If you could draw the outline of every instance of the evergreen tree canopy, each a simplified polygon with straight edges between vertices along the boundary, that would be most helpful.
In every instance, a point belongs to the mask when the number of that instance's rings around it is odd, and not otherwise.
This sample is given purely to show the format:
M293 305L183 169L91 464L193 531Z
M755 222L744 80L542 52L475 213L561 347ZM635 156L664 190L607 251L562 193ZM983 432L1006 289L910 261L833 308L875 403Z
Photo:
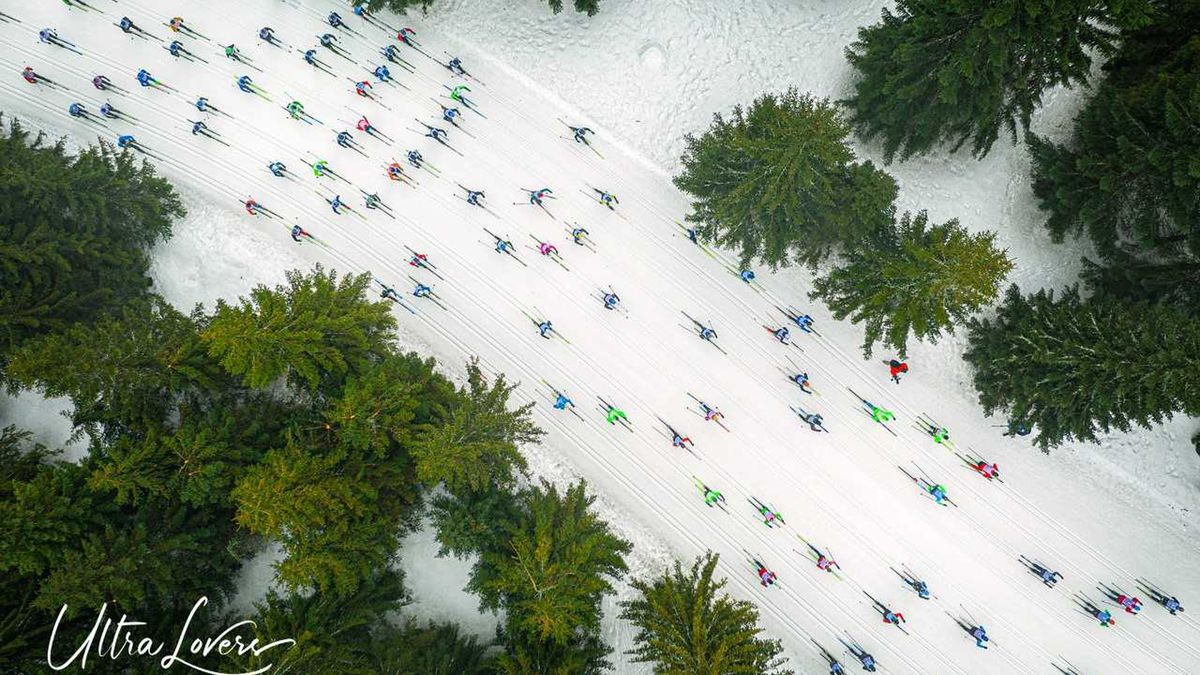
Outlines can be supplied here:
M954 220L929 227L926 211L921 211L914 217L906 212L898 223L876 234L870 244L849 251L838 265L816 281L811 297L825 299L837 320L850 316L854 323L865 323L864 355L869 357L876 342L881 342L905 358L908 335L935 342L944 330L953 333L955 326L972 313L993 301L1012 264L1004 252L996 249L992 232L971 235Z
M1105 295L1175 302L1193 313L1200 312L1195 290L1200 258L1200 141L1200 13L1200 1L1165 2L1156 23L1127 35L1118 54L1104 66L1108 75L1076 119L1069 144L1057 145L1032 135L1028 138L1033 157L1033 190L1048 217L1046 225L1055 241L1061 241L1067 234L1088 233L1110 270L1091 270L1091 284Z
M1003 128L1011 132L1015 141L1018 127L1027 129L1032 112L1040 104L1042 92L1053 85L1069 85L1086 81L1091 64L1090 50L1111 53L1118 29L1144 24L1150 13L1149 0L897 0L895 12L884 8L881 23L859 29L858 40L847 49L847 60L861 75L849 100L855 131L865 139L881 138L886 161L925 153L944 141L952 143L954 152L969 141L976 156L985 156Z
M432 5L434 0L367 0L368 9L374 11L385 8L401 14L411 8L419 7L425 12ZM573 7L578 12L593 16L599 11L599 0L573 0ZM564 8L563 0L548 0L548 3L554 14L560 13Z
M230 374L241 377L247 387L264 388L285 374L290 384L314 390L320 386L323 376L337 380L349 373L361 373L390 347L395 320L387 303L368 301L364 292L371 280L368 274L338 278L336 271L326 272L318 265L311 275L293 271L287 273L288 285L272 289L259 285L235 307L219 300L215 315L201 335L211 354Z
M649 582L635 580L632 585L642 596L624 603L621 618L632 622L638 629L634 648L629 653L635 656L635 662L654 663L654 673L661 675L790 675L791 671L780 669L785 660L780 655L782 648L778 641L759 639L758 613L751 602L734 599L722 591L727 581L712 579L718 556L710 552L695 561L687 574L677 561L673 570Z
M30 342L13 354L7 373L11 387L39 390L48 397L68 396L74 405L73 424L96 435L110 438L127 431L143 434L160 425L175 408L184 392L212 388L231 382L208 357L199 341L194 317L184 316L156 295L132 302L109 316L100 317L92 324L77 324Z
M502 374L491 387L484 382L483 375L475 362L468 365L468 385L448 413L448 423L435 427L427 428L413 447L412 453L417 463L417 475L427 486L434 487L442 483L452 494L467 490L479 491L490 484L509 485L517 473L524 473L527 464L516 448L519 443L536 443L544 433L529 418L532 402L510 411L507 403L515 386L507 383Z
M594 499L586 494L586 483L573 484L562 494L550 483L542 481L541 486L528 489L521 494L522 511L517 519L506 524L507 541L496 542L493 548L484 551L472 574L469 588L480 595L482 607L495 610L503 607L507 614L509 632L526 634L536 641L567 645L577 631L594 632L599 629L599 604L602 596L613 591L610 580L619 578L627 569L622 556L631 549L630 544L612 534L607 524L588 509Z
M682 173L673 179L677 187L691 195L693 211L688 217L704 240L739 249L744 265L757 258L773 268L797 261L814 265L842 244L854 244L891 220L897 188L893 179L867 162L858 164L845 140L850 129L832 104L790 90L781 95L767 94L754 101L748 110L737 105L728 120L716 113L710 129L700 136L687 135Z
M1076 289L1069 289L1057 300L1046 290L1024 297L1015 286L1010 288L995 320L972 319L969 324L969 347L963 357L975 368L974 383L986 413L1004 409L1012 420L1036 429L1035 443L1044 449L1072 439L1095 442L1097 434L1115 428L1126 432L1135 424L1146 427L1176 412L1200 415L1200 334L1200 321L1167 307L1138 305L1104 299L1082 302Z
M104 144L83 150L78 156L69 156L62 141L48 146L42 134L32 137L15 120L0 138L0 370L11 350L27 339L101 316L146 293L150 284L148 249L170 236L171 222L185 214L181 201L168 182L157 176L149 165Z

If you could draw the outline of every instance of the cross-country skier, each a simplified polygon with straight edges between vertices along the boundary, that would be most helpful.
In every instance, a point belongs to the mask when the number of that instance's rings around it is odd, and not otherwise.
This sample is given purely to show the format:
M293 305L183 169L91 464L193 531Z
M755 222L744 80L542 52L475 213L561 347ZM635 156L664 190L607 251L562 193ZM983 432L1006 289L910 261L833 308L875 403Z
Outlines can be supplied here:
M329 172L327 162L326 160L318 159L311 164L311 166L314 177L321 178Z
M896 417L892 412L877 406L864 399L862 401L865 407L875 422L884 423L892 420Z
M705 421L715 421L719 422L725 415L715 407L711 406L703 401L699 401L699 407L704 417Z
M336 28L341 28L345 26L344 22L340 16L337 12L330 12L327 18L327 21L330 26Z
M574 402L563 393L555 390L556 398L553 408L564 411L569 404L573 409L575 406Z
M286 165L278 161L273 161L268 166L269 171L276 177L280 177L281 178L286 177L287 171Z
M417 282L412 294L414 296L420 298L429 297L432 293L431 287Z
M31 84L39 84L39 77L31 66L26 66L23 70L21 74L24 80Z
M1051 570L1041 563L1033 560L1021 555L1018 559L1031 573L1040 578L1047 587L1053 588L1055 584L1064 576L1059 572Z
M487 197L483 191L473 190L460 185L466 193L466 202L471 205L476 206L483 207L479 200Z
M385 212L391 210L382 201L377 193L364 193L364 202L367 209L379 209Z
M268 26L263 26L258 32L259 39L278 47L282 47L282 45L278 39L274 34L274 29Z
M619 204L619 200L616 195L603 190L592 188L594 192L598 193L598 200L600 204L612 210L615 210L614 204Z
M720 492L701 483L701 487L703 494L705 505L711 508L717 506L726 501L724 497Z
M112 82L105 76L99 74L92 78L92 84L97 90L104 91L112 87Z
M812 394L814 393L811 387L811 384L809 376L807 372L802 372L788 377L788 379L799 386L804 393Z
M239 63L246 63L247 59L242 54L235 44L232 43L224 47L224 53L227 58Z
M808 314L796 315L791 315L789 312L789 318L792 319L801 330L807 333L814 333L813 325L814 321L812 317Z
M824 432L828 433L827 429L823 427L823 417L819 414L808 412L796 405L793 409L802 420L809 425L810 429L815 432Z
M946 444L950 439L950 432L944 427L921 420L920 423L935 442L939 444Z
M197 121L187 120L192 123L191 131L193 135L200 135L216 139L217 135L209 129L203 121Z
M402 302L395 289L384 285L379 297L391 300L399 304Z
M875 672L878 666L873 656L856 642L847 643L839 639L842 643L855 658L859 660L864 671L871 672Z
M237 80L237 84L240 90L247 93L257 93L257 89L248 75L242 75Z
M372 91L373 91L371 83L368 81L364 80L355 82L355 91L360 97L373 98Z
M99 109L100 114L104 117L111 119L119 119L123 117L123 114L109 103L108 102L104 102Z
M748 284L755 280L755 273L751 270L747 269L742 271L738 274L739 278L744 282Z
M969 463L972 469L973 469L989 480L1000 478L1000 471L998 464L989 462L985 460L978 460L972 463Z
M927 492L934 498L937 504L942 505L947 499L946 488L940 484L934 484L926 487Z
M543 200L548 198L552 199L555 198L551 189L547 187L533 190L521 188L521 189L529 194L529 201L530 205L543 206Z
M43 43L61 47L76 52L76 48L73 44L58 37L57 32L53 29L48 27L39 31L39 40Z
M422 163L424 159L418 150L409 150L406 156L408 162L413 166L418 169L422 168Z
M572 229L570 233L574 242L576 245L585 246L586 237L590 234L587 229L581 227L577 227Z
M389 70L386 65L379 65L381 66L376 66L372 72L381 82L389 82L391 78Z
M1084 612L1098 621L1100 626L1106 628L1111 626L1115 626L1116 622L1109 610L1098 607L1087 597L1077 592L1074 597L1074 601Z
M261 213L271 216L272 212L252 198L248 197L243 203L243 205L248 214L253 216L257 216Z
M361 147L353 138L349 132L345 131L337 132L336 141L339 146L357 151L363 154L365 154Z
M578 143L582 143L586 145L591 145L586 135L595 133L589 127L577 127L569 125L568 126L573 135L573 140Z
M397 39L407 45L415 48L418 47L418 43L411 37L416 35L414 30L407 27L403 27L398 32Z
M864 593L872 600L875 610L881 614L884 623L895 625L899 628L901 623L907 623L902 613L893 611L886 605L864 590Z
M197 59L197 57L184 47L182 42L178 40L173 40L166 48L169 53L174 57L179 58Z
M399 49L393 44L387 44L381 51L382 54L389 62L396 63L404 61L400 54Z
M386 166L386 171L390 180L397 181L406 181L407 177L404 172L403 168L400 164L393 161Z
M772 331L772 335L780 342L785 345L790 345L790 332L786 325Z
M365 116L361 116L359 120L356 123L356 128L361 131L375 138L386 142L390 142L390 139L375 127Z
M908 372L909 368L907 363L894 359L892 359L886 362L889 366L890 370L890 377L896 384L900 384L900 375Z
M438 104L442 111L442 120L457 127L459 126L457 120L461 115L460 111L455 107L448 107L438 102Z
M182 17L176 16L171 19L168 24L168 28L174 32L181 32L191 36L203 39L208 39L184 24Z
M142 87L158 87L161 83L157 79L150 75L148 71L144 69L140 69L137 73L136 78L139 83Z
M150 37L154 37L146 31L132 22L128 17L123 16L118 23L118 27L126 34L135 34L143 38Z
M553 329L551 321L548 319L538 323L538 329L540 336L546 339L550 339L551 335L550 334ZM613 423L610 418L610 423Z
M495 242L494 248L497 253L504 253L512 255L514 244L509 239L503 239L498 236L493 235Z
M340 209L344 208L349 210L349 207L344 204L340 199L340 195L334 195L333 198L326 198L326 201L331 205L332 211L336 214L340 215L341 213Z
M1017 436L1025 436L1030 434L1032 430L1027 424L1013 420L1008 423L1008 427L1004 436L1008 437Z
M816 566L820 570L829 573L833 573L835 568L841 570L840 565L831 556L827 555L811 543L804 540L806 544L812 553Z
M610 404L606 404L606 421L611 425L615 425L618 419L623 420L627 423L628 421L626 413L623 411Z
M619 296L610 290L609 292L604 293L602 299L606 310L615 310L620 302Z
M201 96L194 103L195 107L201 112L214 112L220 114L222 111L209 103L209 100L205 97Z
M311 234L304 230L299 224L292 226L291 233L291 238L298 243L302 243L304 238L315 241L315 238Z
M448 97L452 100L462 103L468 107L473 107L473 103L463 95L463 92L470 92L471 90L467 85L456 85L451 91Z
M760 580L760 583L764 588L773 585L777 579L777 575L772 571L763 563L756 558L751 558L752 563L756 566L756 572Z
M1185 610L1176 596L1170 595L1144 579L1138 579L1137 583L1149 596L1153 602L1161 605L1173 616L1180 612Z
M117 143L118 147L123 149L127 148L136 150L141 149L134 136L126 134L118 136Z
M305 62L327 73L332 75L333 73L330 66L317 57L317 51L314 49L308 49L303 54L303 58Z
M845 675L845 670L838 660L821 645L814 640L813 640L824 658L829 663L829 675Z
M976 646L983 649L988 649L986 643L991 639L986 633L985 627L982 624L973 628L969 631L971 636L976 640Z
M904 567L902 572L892 569L902 580L902 581L922 599L929 600L931 596L931 593L926 582L918 578L909 571L907 567Z
M82 119L86 119L92 121L99 121L96 117L86 110L82 104L73 102L68 107L68 112L71 116Z
M751 502L762 517L764 525L773 528L777 521L781 524L784 522L780 515L767 505L751 497Z
M1120 591L1105 584L1099 584L1098 587L1105 595L1109 599L1115 602L1122 607L1128 614L1138 614L1143 608L1141 600L1137 597L1128 595Z
M558 251L556 247L548 242L538 242L537 249L540 254L544 256L558 255Z

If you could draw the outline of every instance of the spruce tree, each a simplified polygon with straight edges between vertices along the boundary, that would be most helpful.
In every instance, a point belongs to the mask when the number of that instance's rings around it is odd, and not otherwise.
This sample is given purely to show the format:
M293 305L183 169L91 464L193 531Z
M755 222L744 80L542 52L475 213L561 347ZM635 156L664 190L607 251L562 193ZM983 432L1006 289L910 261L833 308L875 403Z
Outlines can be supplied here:
M1103 67L1108 75L1076 119L1069 142L1061 146L1031 135L1028 140L1033 158L1033 190L1047 216L1046 226L1056 242L1071 234L1087 234L1099 250L1105 270L1090 270L1091 283L1099 292L1149 300L1161 290L1166 291L1166 300L1197 313L1195 279L1200 257L1200 172L1194 168L1200 151L1200 121L1195 112L1200 106L1200 1L1165 2L1155 23L1127 35L1118 54Z
M321 385L323 377L339 379L349 373L362 372L390 347L395 321L387 303L366 300L365 292L371 280L368 274L341 277L318 266L308 275L293 270L287 273L287 286L280 285L273 290L259 285L235 307L219 300L215 315L200 335L210 353L230 374L240 377L247 387L264 388L286 374L291 385L315 390Z
M522 513L505 527L506 541L496 542L483 553L473 572L468 588L479 594L483 609L505 609L510 632L528 635L531 639L565 645L579 632L592 633L598 631L600 615L599 603L603 596L613 592L611 580L620 578L627 568L622 556L631 549L630 544L612 534L606 524L589 509L594 498L587 495L585 482L570 485L564 493L543 480L541 484L524 491L521 496Z
M650 581L634 581L633 585L641 597L622 603L622 619L632 622L637 628L635 647L629 653L635 656L635 662L652 663L657 675L784 675L792 672L783 668L782 647L777 640L759 638L758 613L752 602L734 599L722 591L727 581L712 578L719 558L710 551L697 559L687 574L677 561L672 571Z
M148 251L154 244L169 237L173 220L185 214L181 201L169 183L131 153L118 152L106 144L87 148L74 157L67 154L63 141L48 145L43 135L32 136L14 121L0 138L0 371L11 349L32 337L63 329L77 322L88 322L146 294L150 285Z
M1095 297L1104 297L1138 303L1164 304L1195 316L1200 314L1200 256L1173 256L1160 262L1146 260L1139 254L1123 248L1107 255L1102 262L1095 262L1085 258L1082 278Z
M1015 286L1010 288L995 320L974 319L969 322L969 347L963 358L975 368L974 382L985 412L1005 411L1011 420L1036 429L1035 443L1043 449L1071 440L1096 441L1098 433L1159 423L1173 413L1200 414L1200 380L1194 376L1200 366L1200 321L1170 308L1102 299L1083 301L1075 288L1065 290L1057 300L1048 290L1024 297Z
M877 341L905 357L908 337L935 342L943 331L950 332L971 314L994 300L1012 264L1004 252L995 247L995 233L987 232L971 235L953 219L943 224L930 226L926 211L921 211L914 217L906 212L896 224L877 233L868 244L847 252L837 266L816 280L810 297L825 299L837 320L850 316L853 322L865 324L864 356L870 356Z
M468 367L468 384L448 412L446 424L427 428L412 446L412 454L417 464L417 476L429 487L443 485L452 493L468 490L480 491L490 484L509 485L516 475L524 473L526 462L517 449L518 444L535 443L544 433L534 425L529 416L533 402L509 411L508 401L516 386L508 384L502 374L490 387L484 380L482 372L473 361Z
M1112 52L1118 30L1143 24L1149 16L1149 0L898 0L894 13L885 7L880 23L859 29L858 40L847 49L847 60L859 73L853 96L845 102L852 111L854 128L864 139L882 138L885 161L926 153L942 142L951 143L954 152L969 141L975 156L985 156L1004 128L1016 138L1019 129L1026 129L1045 89L1055 85L1069 86L1087 81L1093 50L1103 55Z
M449 623L440 624L432 623L421 626L410 620L402 626L396 627L389 626L375 630L372 652L375 672L397 675L493 675L491 660L487 655L488 645L482 644L472 635L465 635L458 625Z
M674 178L675 185L692 197L692 212L688 217L704 240L740 250L743 265L757 259L775 268L796 261L813 265L843 245L854 244L891 220L896 192L895 180L868 162L858 163L846 142L849 128L833 104L790 90L781 95L767 94L755 100L747 110L737 105L728 119L716 113L710 129L700 136L687 135L682 172Z

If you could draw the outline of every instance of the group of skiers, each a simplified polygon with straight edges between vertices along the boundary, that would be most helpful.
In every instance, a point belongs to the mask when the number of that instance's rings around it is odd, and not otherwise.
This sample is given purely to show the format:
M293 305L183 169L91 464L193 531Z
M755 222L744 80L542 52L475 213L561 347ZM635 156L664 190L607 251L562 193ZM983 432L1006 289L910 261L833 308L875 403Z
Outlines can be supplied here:
M172 57L208 63L176 39L167 44L124 16L116 23L122 32L135 38L158 40ZM71 102L67 113L80 120L131 119L105 101L94 115L83 103ZM1107 585L1099 586L1103 595L1132 616L1144 610L1140 598ZM1054 588L1064 575L1022 555L1020 562L1047 587ZM829 552L805 541L817 570L836 575L842 568ZM929 600L932 595L926 582L905 568L895 573L919 599ZM917 424L938 445L953 449L948 429L924 418ZM1146 585L1145 594L1173 615L1184 610L1178 598ZM883 622L904 630L905 616L867 594ZM982 459L963 458L969 467L988 480L1000 480L999 465ZM868 673L878 668L875 658L856 642L841 642ZM336 56L353 59L334 32L317 36L319 46ZM530 205L546 209L546 202L557 198L550 186L531 189L522 188ZM1076 602L1103 626L1116 625L1111 613L1083 597ZM822 415L797 406L792 408L811 431L828 433ZM461 108L436 101L441 122L461 130ZM626 412L602 400L600 410L608 425L630 425ZM816 334L813 316L784 309L785 316L804 334ZM750 558L762 587L778 584L778 575L756 556ZM861 398L864 410L874 422L885 425L896 418L892 412ZM978 648L987 649L990 638L983 625L960 621L959 625L975 640ZM468 85L448 87L450 100L468 110L475 110ZM253 217L282 218L279 214L250 197L241 202L247 213ZM192 135L226 143L222 136L203 120L189 120ZM783 516L767 505L752 499L766 527L783 526ZM344 129L333 136L337 145L367 157L367 150ZM726 500L720 491L699 483L705 506L725 509ZM391 139L362 115L353 128L370 137L390 143ZM569 125L571 140L598 153L592 145L593 129ZM945 485L921 479L922 487L938 505L948 501ZM188 38L207 39L186 25L181 17L174 17L166 25L172 32ZM143 89L173 89L143 69L136 72L136 80ZM597 203L614 212L620 201L615 193L591 187ZM696 446L690 437L667 425L671 447L690 450ZM48 28L39 32L40 42L74 50L76 46ZM699 415L724 427L722 411L697 398ZM424 136L449 148L447 130L416 120L425 129ZM225 58L242 66L253 62L233 43L221 47ZM895 358L885 361L894 384L910 371L907 362ZM31 85L62 86L26 66L20 76ZM318 123L297 100L284 106L291 119ZM236 78L237 89L266 98L266 93L247 74ZM599 292L603 309L615 311L622 307L620 296L610 288ZM461 186L468 206L486 208L484 191ZM553 409L574 412L575 404L565 393L554 389ZM403 164L393 161L385 166L388 179L409 182ZM306 63L330 73L334 70L318 57L316 48L301 52ZM793 345L790 328L786 325L767 329L774 339L784 345ZM409 28L396 32L398 42L426 54ZM589 230L578 226L567 229L574 245L589 246ZM370 81L351 79L356 94L367 99L377 96ZM534 319L538 334L549 341L556 333L548 317ZM787 375L805 394L814 394L808 372ZM711 343L719 337L713 327L694 320L696 335ZM381 50L388 62L400 66L407 63L394 43ZM335 215L351 209L338 194L323 197ZM285 45L268 26L259 30L258 39L277 48ZM325 160L315 159L310 165L315 177L336 176ZM415 148L403 155L409 166L423 170L427 162ZM226 115L202 96L192 104L200 113ZM147 152L130 133L118 136L118 147ZM366 209L387 209L377 193L362 191ZM559 251L551 241L537 241L536 251L543 256L559 258ZM91 79L98 91L123 91L102 74ZM431 286L414 280L413 298L436 298ZM284 163L274 160L266 166L274 178L292 177ZM318 241L298 224L291 226L290 235L295 242ZM454 57L442 65L458 77L468 76L460 58ZM390 83L394 77L385 64L368 71L381 83ZM402 297L394 288L381 283L380 297L402 305ZM326 20L335 31L353 31L335 11ZM837 658L819 645L833 675L844 672ZM513 243L494 234L496 252L513 255ZM414 252L408 264L430 270L427 255ZM1014 421L1005 435L1027 435L1029 426ZM732 270L746 284L757 283L753 270ZM362 6L354 7L355 14L372 22ZM689 240L699 245L695 228L687 231Z

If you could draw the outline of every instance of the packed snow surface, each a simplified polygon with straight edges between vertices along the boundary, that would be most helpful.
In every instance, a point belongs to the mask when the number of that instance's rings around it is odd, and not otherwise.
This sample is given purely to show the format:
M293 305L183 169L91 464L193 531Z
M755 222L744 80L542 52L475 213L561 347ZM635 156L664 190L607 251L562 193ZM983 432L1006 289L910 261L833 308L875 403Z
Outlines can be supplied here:
M3 10L24 22L0 24L3 110L74 144L131 132L182 190L191 214L155 256L156 289L182 309L281 282L283 270L319 262L346 272L369 271L417 309L396 308L404 344L438 358L455 378L468 356L478 356L489 371L520 380L549 436L543 446L524 449L537 473L560 482L585 477L598 495L597 507L634 546L632 574L647 576L709 549L719 552L731 592L758 604L769 635L781 638L797 672L825 672L813 639L846 661L839 637L860 642L890 672L988 673L1051 672L1072 662L1081 673L1196 672L1200 667L1200 625L1151 605L1135 618L1103 601L1097 582L1133 591L1136 577L1148 578L1188 601L1200 596L1200 559L1194 537L1198 462L1189 447L1190 419L1042 455L983 416L975 404L960 337L912 349L912 371L899 386L888 381L886 367L859 354L860 331L806 301L809 272L758 273L759 288L738 281L729 254L708 255L681 235L687 200L669 183L686 133L703 131L712 113L790 86L834 99L847 94L851 74L842 54L858 27L878 20L878 2L604 2L600 16L550 15L542 2L441 1L427 16L381 18L414 28L423 54L329 0L281 3L91 0L104 14L68 9L60 3L12 3ZM1073 283L1085 245L1051 245L1028 188L1029 160L1023 149L1001 143L982 161L944 153L887 167L900 183L900 207L996 232L1017 263L1011 279L1027 290ZM474 603L440 586L464 583L466 566L429 557L435 546L427 530L409 538L403 560L418 603L408 611L440 619L461 617ZM959 451L999 462L1005 482L989 483L912 425L922 411L950 428ZM0 401L4 419L37 429L42 442L61 442L49 420L62 405L24 397ZM1085 92L1053 90L1035 123L1038 131L1061 139ZM616 602L632 595L625 583L606 605L605 637L614 645L618 673L649 672L620 653L631 646L632 627L618 619ZM776 306L810 312L820 333L782 346L764 329L787 321ZM95 124L66 116L71 100L95 112L105 97L138 121ZM351 59L317 48L336 75L318 72L299 57L324 32L336 32ZM417 148L441 174L405 166L417 187L387 180L384 166ZM460 129L438 121L450 86L466 83L477 112L461 106ZM203 117L231 146L190 134L198 95L228 114ZM944 482L956 506L935 506L898 467ZM1118 626L1104 630L1072 603L1077 591L1114 610ZM369 74L390 42L417 71L388 64L398 85L383 84ZM1019 554L1042 560L1066 576L1051 590L1017 563ZM926 579L936 597L919 601L891 570L905 564ZM893 435L871 421L850 389L897 414ZM838 558L842 578L817 571L798 534ZM864 591L906 615L908 636L881 622ZM70 89L69 93L31 87L15 74L26 64ZM681 311L715 327L726 355L698 339ZM981 651L951 617L987 625L991 648ZM604 423L598 396L627 411L633 431ZM748 502L750 496L770 503L788 522L768 529ZM270 579L262 562L248 567L242 606ZM824 415L830 434L810 432L791 411L797 405ZM554 409L544 381L569 393L583 419ZM724 492L728 513L704 506L693 478ZM36 31L48 25L84 53L38 44ZM721 408L729 431L703 419L689 393ZM170 33L163 23L177 13L212 42ZM177 39L211 64L174 60L161 43ZM760 587L746 551L779 573L776 587ZM410 276L432 286L447 308L410 296ZM304 162L320 157L349 182L314 178ZM595 150L575 143L562 120L595 129ZM408 246L427 255L445 281L407 264ZM452 52L482 82L457 79L442 65ZM112 25L124 14L157 39L128 37ZM320 124L290 120L283 106L299 98ZM365 209L359 189L378 193L397 217ZM695 454L671 447L666 423L695 440ZM250 217L239 204L250 195L282 218ZM133 78L140 67L177 90L142 89ZM805 395L784 376L807 370L820 396ZM467 205L460 185L486 191L489 211ZM516 243L516 259L496 252L485 228ZM97 92L88 81L104 73L129 94ZM448 128L449 149L423 136L422 123ZM297 222L324 243L296 245L287 232ZM541 339L531 318L549 318L564 339ZM545 211L529 204L525 189L553 188ZM353 129L363 113L394 145ZM588 229L596 251L570 242L574 222ZM340 130L351 130L366 156L334 144ZM239 75L250 75L271 100L237 90ZM357 97L350 79L370 79L378 102ZM599 294L612 286L626 311L605 311ZM234 41L253 65L232 63L219 48ZM273 159L285 163L298 180L273 178L265 167ZM556 244L563 266L532 250L538 240ZM621 198L614 212L597 203L593 186ZM334 8L360 36L322 23ZM325 199L336 193L355 211L335 216ZM269 24L286 47L259 42L256 31ZM494 620L473 616L467 627L487 636Z

